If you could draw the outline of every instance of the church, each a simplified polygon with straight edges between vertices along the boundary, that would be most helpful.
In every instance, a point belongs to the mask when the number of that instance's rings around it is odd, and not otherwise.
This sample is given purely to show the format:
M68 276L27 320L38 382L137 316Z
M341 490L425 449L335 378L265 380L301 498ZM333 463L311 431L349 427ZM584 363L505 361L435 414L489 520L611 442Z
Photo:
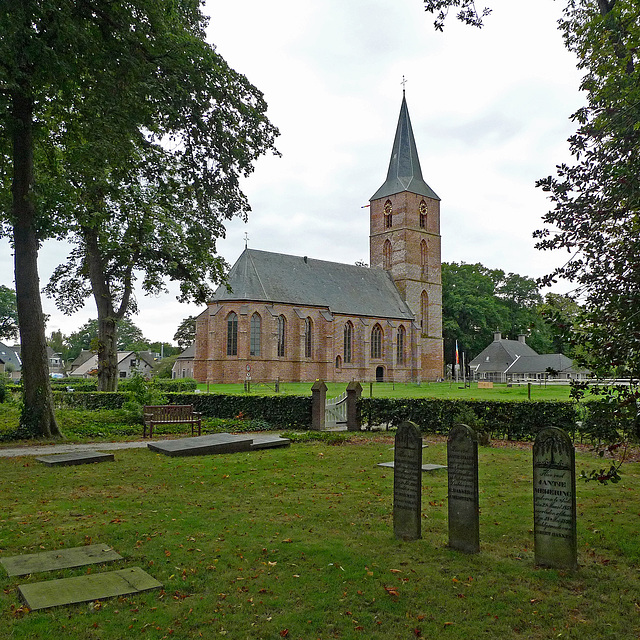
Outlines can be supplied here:
M208 306L197 318L193 374L198 382L237 383L249 379L257 381L372 381L417 382L439 379L443 374L440 199L423 179L404 92L386 180L370 199L370 267L329 262L308 257L268 252L246 248L228 273L227 284L219 286Z

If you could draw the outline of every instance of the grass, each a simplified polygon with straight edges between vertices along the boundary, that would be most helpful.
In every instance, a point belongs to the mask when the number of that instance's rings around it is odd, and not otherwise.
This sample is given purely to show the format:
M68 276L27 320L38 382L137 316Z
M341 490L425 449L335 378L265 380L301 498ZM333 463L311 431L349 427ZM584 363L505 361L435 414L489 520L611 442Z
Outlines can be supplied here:
M162 591L27 614L21 606L16 584L85 573L87 568L10 579L0 568L0 626L3 638L36 639L207 638L296 639L523 638L638 638L640 599L638 589L640 554L637 524L640 511L640 469L629 463L619 485L578 484L579 569L576 573L537 569L533 564L530 448L480 448L481 553L470 557L446 548L446 473L423 474L423 539L410 543L395 541L392 532L392 472L375 464L392 458L390 437L362 433L336 446L322 441L297 442L287 449L191 458L170 458L144 450L119 451L114 463L49 469L29 458L0 458L0 557L100 542L113 546L125 558L114 565L91 568L92 572L140 565L165 585ZM446 444L430 439L424 461L445 464ZM579 466L594 466L598 462L578 452Z
M412 383L363 383L363 397L418 398L437 398L495 400L526 400L530 397L527 385L509 387L505 384L494 384L493 389L479 389L476 382L465 388L462 383L445 382L441 383L423 383L419 385ZM531 400L569 400L570 387L566 385L546 385L542 384L531 384ZM227 394L246 394L243 384L198 384L198 390L205 392ZM294 395L310 395L312 383L279 383L279 393ZM250 393L254 395L269 395L275 393L275 383L252 383ZM328 388L327 397L334 397L344 392L346 387L344 383L331 383L326 383Z

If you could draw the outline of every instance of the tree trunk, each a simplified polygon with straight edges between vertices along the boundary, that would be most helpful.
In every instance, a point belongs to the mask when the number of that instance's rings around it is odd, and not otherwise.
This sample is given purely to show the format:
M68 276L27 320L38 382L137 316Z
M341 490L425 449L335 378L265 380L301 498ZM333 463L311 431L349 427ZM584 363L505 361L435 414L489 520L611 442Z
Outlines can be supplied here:
M99 247L98 233L94 228L84 227L83 232L92 290L98 313L98 391L106 391L113 392L117 390L118 380L117 337L117 317L114 311L111 290L105 275L105 269Z
M24 402L19 423L23 431L30 436L58 437L62 435L57 425L53 409L53 400L50 384L44 318L42 310L37 262L39 245L36 230L36 217L33 195L34 170L33 163L34 147L32 130L33 102L25 93L18 90L12 94L12 112L14 120L12 134L13 156L12 203L16 296L21 346L23 397Z

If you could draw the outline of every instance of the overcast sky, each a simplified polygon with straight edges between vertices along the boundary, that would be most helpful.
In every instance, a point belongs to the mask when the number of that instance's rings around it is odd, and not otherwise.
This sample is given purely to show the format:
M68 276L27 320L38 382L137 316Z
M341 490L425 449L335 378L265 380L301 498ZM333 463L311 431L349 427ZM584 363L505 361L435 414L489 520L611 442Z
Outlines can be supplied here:
M566 140L576 128L568 118L583 102L574 57L565 50L556 24L564 3L551 0L485 0L494 9L480 31L449 19L443 34L433 30L433 19L419 0L324 0L315 4L298 0L206 0L204 11L211 18L207 37L232 67L243 74L266 95L270 119L282 132L276 143L283 157L263 157L243 186L253 209L246 224L237 219L227 226L227 238L218 243L218 251L231 266L243 249L247 233L249 247L352 264L361 259L368 263L368 201L386 177L402 96L402 79L405 75L407 102L425 180L441 198L442 260L477 263L530 277L542 276L567 257L535 250L532 236L550 205L534 181L554 172L555 165L569 157ZM155 298L138 297L140 312L133 320L149 339L171 341L180 320L205 308L177 303L174 286L169 294ZM63 316L49 299L42 300L50 317L46 332L59 329L68 334L97 314L92 300L75 316ZM43 287L54 267L65 259L68 246L48 241L41 250L39 268ZM13 286L13 261L7 241L0 245L0 284Z

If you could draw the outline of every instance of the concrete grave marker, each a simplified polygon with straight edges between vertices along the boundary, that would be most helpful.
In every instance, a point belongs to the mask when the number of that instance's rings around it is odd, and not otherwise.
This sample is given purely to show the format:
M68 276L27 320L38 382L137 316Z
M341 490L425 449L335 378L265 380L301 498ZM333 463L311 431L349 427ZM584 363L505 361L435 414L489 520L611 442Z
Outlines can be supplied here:
M94 451L82 451L37 457L36 460L43 463L48 466L68 466L103 462L114 461L114 454L110 453L105 453Z
M173 457L185 456L208 455L239 452L288 446L291 440L274 434L242 435L223 433L208 435L172 440L149 442L146 446L151 450Z
M411 422L403 422L398 428L395 438L394 467L394 501L393 508L394 534L396 538L404 540L413 540L421 538L421 485L422 463L422 441L420 432L417 426Z
M10 576L20 576L35 573L70 568L119 560L122 557L106 544L94 544L79 547L63 548L56 550L8 557L0 559L0 563Z
M576 501L575 490L575 450L569 436L559 428L551 427L540 431L535 440L533 449L534 525L535 560L537 565L555 568L577 569Z
M74 604L130 594L162 587L162 584L139 567L134 567L126 569L35 583L18 585L18 589L31 610L35 610L65 605Z
M478 483L478 446L477 437L473 429L460 423L450 430L447 443L448 495L448 513L449 547L468 553L477 553L479 549L479 506Z

